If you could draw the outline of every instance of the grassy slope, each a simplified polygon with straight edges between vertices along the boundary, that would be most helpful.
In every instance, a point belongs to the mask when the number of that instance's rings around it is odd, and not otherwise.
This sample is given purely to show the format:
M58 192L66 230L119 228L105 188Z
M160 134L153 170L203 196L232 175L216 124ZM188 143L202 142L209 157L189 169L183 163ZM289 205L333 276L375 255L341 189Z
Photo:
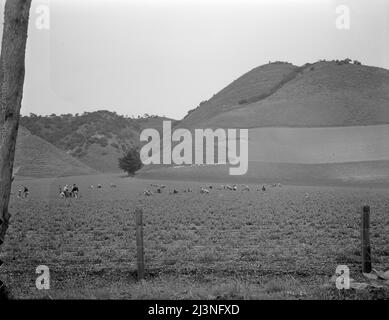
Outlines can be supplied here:
M202 122L218 114L224 113L238 105L240 100L272 92L273 89L289 75L295 72L297 67L288 63L274 63L272 64L264 65L253 69L239 78L223 89L206 102L200 106L178 124L181 127L198 128Z
M310 66L266 99L250 104L239 106L227 112L217 114L200 124L205 127L237 127L244 128L285 126L290 127L352 126L357 125L369 125L389 123L389 71L384 69L350 64L346 65L338 65L332 62L321 62L313 65L313 71Z
M276 163L256 162L249 162L247 174L239 176L233 176L229 175L228 166L187 166L178 168L170 167L161 167L149 168L140 172L138 176L145 179L163 179L193 181L202 181L226 183L253 183L257 184L270 183L280 183L294 185L329 185L352 186L372 185L379 186L389 186L389 161L366 161L362 162L356 162L321 164Z
M334 62L319 62L312 65L307 65L299 68L289 64L270 64L254 69L235 81L189 115L178 125L190 128L251 128L249 132L249 173L236 180L243 181L279 180L300 183L310 183L323 181L337 183L343 179L361 182L376 178L378 183L387 179L386 162L389 158L385 152L387 145L385 141L386 126L364 127L368 125L389 124L389 71L379 68L349 64L338 65ZM161 169L164 173L151 169L156 175L176 179L232 179L227 176L226 168L211 168ZM238 104L240 99L254 97L267 92L270 93L256 103ZM355 126L351 128L305 129L270 128L266 131L265 127L335 127ZM340 163L336 164L306 166L288 163ZM149 168L144 168L145 176L151 174ZM381 161L377 169L374 164L377 160ZM284 164L272 164L268 162L287 162Z
M17 142L16 154L14 167L21 167L17 174L21 176L42 177L51 177L73 175L79 175L94 174L97 172L83 163L67 154L63 151L55 147L46 141L38 137L33 135L27 130L20 126Z
M333 163L361 161L389 160L389 125L378 125L372 126L309 128L257 128L249 130L249 158L251 161L274 162L305 163Z

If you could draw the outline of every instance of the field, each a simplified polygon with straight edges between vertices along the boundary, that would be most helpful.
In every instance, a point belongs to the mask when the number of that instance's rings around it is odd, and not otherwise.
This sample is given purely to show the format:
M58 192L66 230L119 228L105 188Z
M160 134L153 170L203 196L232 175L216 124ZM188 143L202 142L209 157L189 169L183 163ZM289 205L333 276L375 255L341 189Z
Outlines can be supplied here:
M254 182L270 183L277 181L285 184L354 186L389 187L389 142L386 138L389 134L389 125L375 125L373 126L360 126L301 128L285 127L253 128L249 129L248 142L248 169L245 174L237 176L231 176L226 165L213 165L203 166L193 165L179 166L157 165L145 166L140 172L141 178L157 178L162 179L216 181L223 183L239 183ZM199 144L194 150L202 152L203 145ZM236 145L240 145L239 139ZM243 168L243 158L241 164Z
M15 298L71 298L180 299L184 298L201 299L332 299L389 297L387 291L342 293L324 286L340 264L349 266L352 278L361 280L360 265L360 206L367 204L371 206L371 241L374 268L389 270L389 190L335 187L313 187L293 186L269 187L265 192L257 190L257 186L250 185L251 191L230 191L221 189L219 184L202 184L198 182L151 181L110 175L97 175L48 179L15 180L10 209L12 218L2 252L4 263L1 276L10 287ZM147 277L144 282L136 282L136 251L134 210L138 206L144 211L144 231ZM36 267L43 264L51 269L51 290L42 292L35 289ZM58 184L78 182L81 192L81 199L67 200L58 198ZM162 183L168 186L162 193L147 197L141 193L151 183ZM18 199L16 195L19 185L28 185L31 193L29 199ZM209 194L199 194L200 185L212 186ZM99 190L88 186L101 183L104 187ZM174 187L179 190L179 194L170 194ZM194 192L184 193L184 188L191 188ZM111 188L109 183L115 183L117 188Z

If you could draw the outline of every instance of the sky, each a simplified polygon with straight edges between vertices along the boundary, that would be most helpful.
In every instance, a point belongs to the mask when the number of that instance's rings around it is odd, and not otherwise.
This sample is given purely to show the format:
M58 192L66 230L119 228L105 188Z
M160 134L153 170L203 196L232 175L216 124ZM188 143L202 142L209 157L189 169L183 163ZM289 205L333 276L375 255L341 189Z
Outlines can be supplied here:
M43 0L33 0L30 14L29 31L26 54L26 75L21 113L25 115L32 113L44 115L89 112L102 109L113 111L123 115L154 114L180 119L190 110L251 69L272 61L286 61L299 65L323 59L356 59L365 64L389 69L389 1L382 0ZM336 22L340 15L337 9L340 5L346 5L350 12L349 28L338 29ZM3 18L3 5L0 13Z

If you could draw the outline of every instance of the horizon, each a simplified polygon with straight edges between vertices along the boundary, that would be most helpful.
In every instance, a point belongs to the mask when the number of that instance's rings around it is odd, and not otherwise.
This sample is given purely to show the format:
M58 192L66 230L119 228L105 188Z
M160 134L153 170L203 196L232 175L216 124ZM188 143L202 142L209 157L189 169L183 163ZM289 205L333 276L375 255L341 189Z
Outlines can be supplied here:
M181 118L172 118L164 114L157 114L159 113L153 114L143 113L135 114L125 114L117 112L115 109L109 109L102 107L95 107L93 108L89 108L88 111L84 110L78 112L70 113L72 112L62 113L47 113L43 114L32 112L25 114L21 111L21 117L28 117L32 114L43 117L49 117L54 114L56 116L71 115L74 117L81 116L85 113L89 113L100 112L104 111L117 114L118 115L126 118L137 119L138 117L141 119L147 118L146 114L150 117L157 116L155 117L166 118L173 121L180 121L184 119L185 115ZM389 69L371 65L367 65L363 64L364 67L379 68L389 71ZM297 65L292 62L287 61L283 61L283 63L289 63L295 66L299 67L305 64ZM333 62L332 60L320 59L326 62ZM254 69L269 64L269 63L252 68ZM276 64L276 61L272 61L270 64ZM359 59L349 58L352 60L357 60ZM320 61L315 62L309 62L313 64ZM246 73L250 72L252 69L246 72ZM222 87L217 93L223 89ZM211 96L207 101L212 98ZM189 111L190 109L186 110Z
M349 58L359 60L365 65L389 69L388 43L389 29L386 17L389 12L389 4L383 0L374 0L374 6L362 0L318 0L314 1L300 0L256 1L252 0L206 1L144 0L114 1L99 0L91 1L35 0L31 9L26 61L26 75L21 115L33 113L41 115L78 113L108 110L122 115L155 114L178 120L184 118L188 111L197 107L201 101L207 100L233 81L252 69L272 61L287 61L297 66L323 59L332 60ZM344 4L350 8L350 27L345 31L336 28L337 7Z

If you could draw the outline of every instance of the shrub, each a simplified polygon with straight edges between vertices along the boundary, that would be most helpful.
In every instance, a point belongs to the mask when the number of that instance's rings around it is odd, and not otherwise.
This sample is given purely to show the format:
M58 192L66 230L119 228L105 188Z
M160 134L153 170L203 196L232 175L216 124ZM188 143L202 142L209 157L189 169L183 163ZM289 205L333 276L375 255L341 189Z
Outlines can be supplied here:
M141 161L139 152L136 148L132 148L127 151L127 152L123 157L118 159L119 163L119 168L128 173L128 175L134 175L136 171L138 171L143 165Z
M99 139L98 140L97 142L100 146L105 147L108 145L108 141L107 138L103 137Z

